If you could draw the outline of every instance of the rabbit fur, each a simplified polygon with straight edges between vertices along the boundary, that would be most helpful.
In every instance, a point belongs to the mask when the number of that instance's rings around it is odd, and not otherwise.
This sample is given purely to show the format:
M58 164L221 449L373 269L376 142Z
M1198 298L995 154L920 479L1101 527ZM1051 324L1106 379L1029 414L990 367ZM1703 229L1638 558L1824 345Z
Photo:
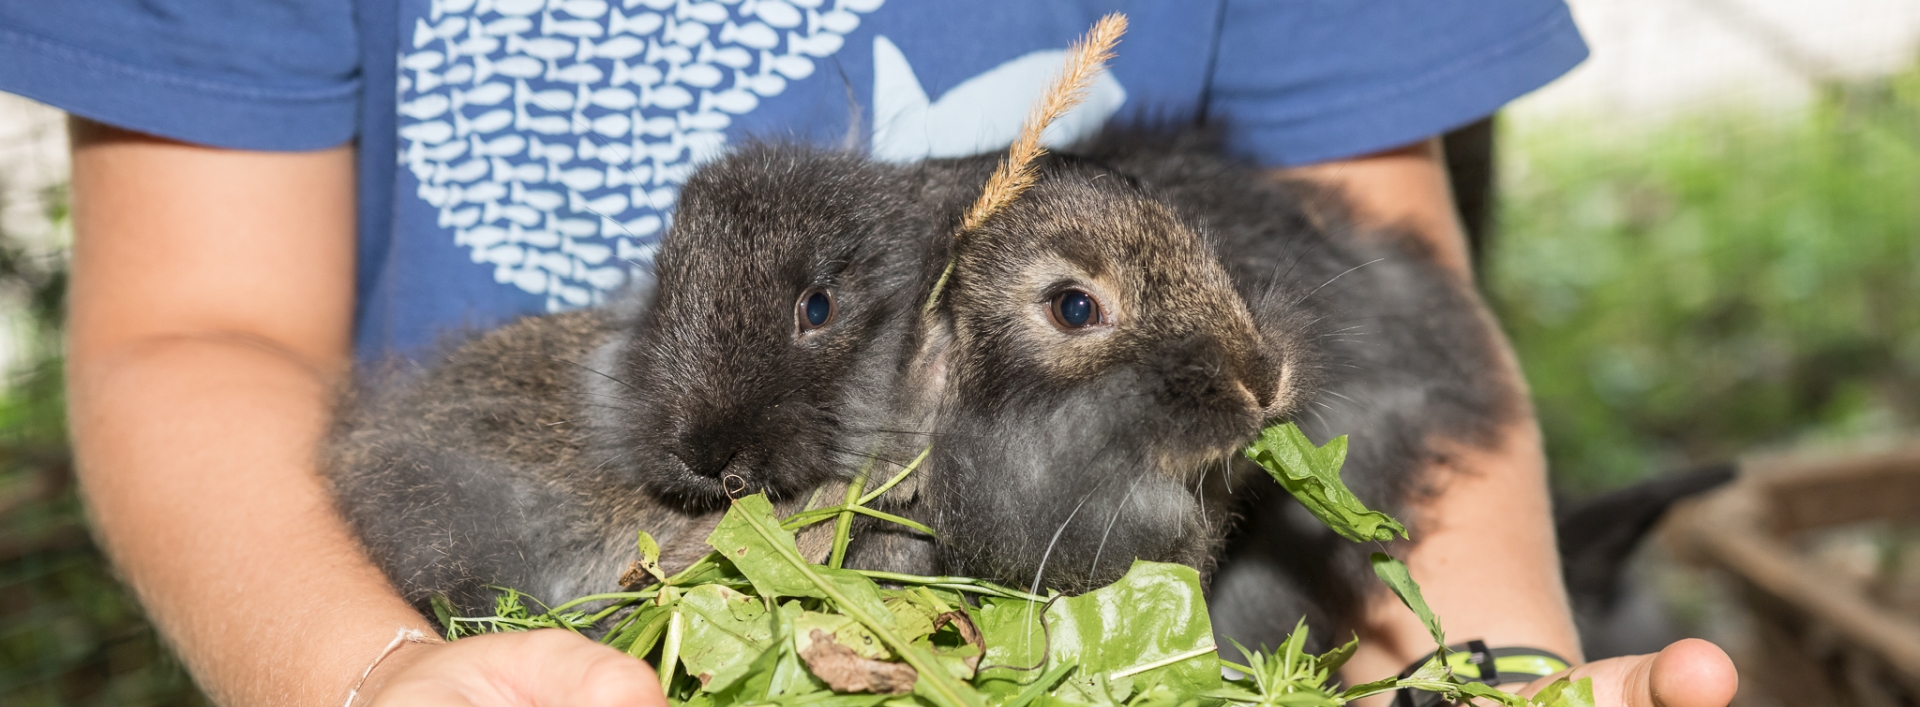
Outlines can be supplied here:
M1274 179L1225 151L1218 129L1118 127L1049 160L1039 185L956 245L954 278L921 351L946 371L927 500L946 571L1074 591L1117 580L1134 558L1183 562L1209 571L1216 632L1251 645L1276 645L1303 615L1321 639L1345 635L1372 580L1362 547L1324 528L1238 453L1265 425L1293 419L1316 441L1351 434L1345 478L1370 506L1404 516L1410 499L1439 481L1416 472L1445 465L1453 445L1491 446L1500 427L1527 415L1525 395L1501 373L1497 335L1468 285L1397 234L1360 232L1334 195L1311 184ZM1065 332L1046 325L1042 302L1061 287L1089 291L1114 318L1103 332Z
M339 505L370 555L417 608L441 594L469 613L491 607L492 585L509 586L551 601L611 589L634 554L634 534L647 529L666 547L668 567L691 563L728 497L764 490L791 510L812 490L878 456L883 473L912 454L881 444L916 307L919 286L937 272L948 226L925 204L963 203L966 196L916 170L798 146L765 144L746 146L692 174L650 280L613 307L527 318L452 345L424 369L393 364L362 382L342 405L323 462ZM863 534L854 561L877 568L923 570L926 542L888 529ZM829 325L801 333L796 298L816 287L832 292L834 311Z
M1397 513L1424 484L1414 472L1444 461L1447 443L1488 444L1500 424L1524 413L1524 399L1499 375L1496 339L1467 286L1397 238L1357 233L1333 196L1306 184L1275 181L1226 153L1215 130L1181 129L1114 129L1047 162L1041 183L1001 214L949 244L960 214L998 160L994 155L895 167L806 148L752 145L699 170L687 184L651 290L634 294L626 307L530 318L475 338L400 384L363 385L342 416L327 461L344 510L374 557L411 601L446 593L462 608L485 607L495 583L556 600L609 588L632 554L633 533L645 528L690 562L707 521L730 493L763 489L791 503L805 490L842 480L869 457L895 464L933 442L925 472L890 495L896 511L933 525L939 544L873 523L856 534L853 564L1083 591L1116 579L1136 557L1212 569L1213 610L1220 635L1271 646L1304 614L1322 638L1349 624L1364 588L1364 549L1331 535L1237 453L1264 425L1296 417L1314 440L1352 434L1346 477L1367 503ZM1098 332L1064 333L1047 321L1047 299L1068 287L1092 293L1111 322ZM797 338L795 296L822 285L835 291L834 326ZM951 250L955 269L930 321L916 316Z

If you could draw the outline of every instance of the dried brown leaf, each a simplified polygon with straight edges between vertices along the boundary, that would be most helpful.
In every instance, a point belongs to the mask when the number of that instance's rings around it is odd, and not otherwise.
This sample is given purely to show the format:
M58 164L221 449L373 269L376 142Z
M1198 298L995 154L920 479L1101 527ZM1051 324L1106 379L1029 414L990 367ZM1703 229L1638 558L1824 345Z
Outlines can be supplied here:
M836 692L850 693L899 694L911 692L919 674L910 665L869 659L860 656L852 649L834 641L831 634L816 628L810 634L812 643L799 654L810 670Z
M936 631L950 623L954 626L965 642L979 650L979 654L967 657L964 661L968 671L976 670L981 658L987 652L983 634L964 611L956 610L940 614L935 620L934 627Z

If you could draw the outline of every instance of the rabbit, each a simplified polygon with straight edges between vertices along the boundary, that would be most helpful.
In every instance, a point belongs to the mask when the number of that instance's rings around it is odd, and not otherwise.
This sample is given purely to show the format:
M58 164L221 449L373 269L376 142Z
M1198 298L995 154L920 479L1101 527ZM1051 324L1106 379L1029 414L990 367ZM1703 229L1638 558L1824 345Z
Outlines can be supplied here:
M659 251L654 277L611 307L523 319L457 344L425 370L372 376L343 402L322 460L339 505L369 552L407 599L425 612L430 596L445 595L463 612L487 610L497 584L555 601L612 589L634 553L635 532L647 529L663 543L669 568L697 559L728 498L764 490L791 511L821 484L842 483L870 458L890 470L925 443L909 435L889 435L897 382L906 370L908 326L946 248L944 213L957 212L958 191L913 167L888 166L853 155L790 145L746 145L694 172L682 191L676 219ZM863 534L853 561L877 569L926 570L932 553L924 538L883 530ZM926 427L905 419L901 430Z
M1302 347L1269 344L1228 274L1197 231L1173 209L1122 175L1077 160L1049 158L1038 184L955 243L951 277L920 337L919 365L941 372L924 499L946 571L1073 593L1117 580L1135 558L1208 566L1230 518L1222 470L1265 421L1286 415L1303 400L1296 372L1311 369ZM978 170L985 157L949 163L955 171Z
M1399 515L1429 481L1413 473L1445 458L1448 443L1491 444L1499 427L1527 413L1524 394L1500 374L1497 338L1466 284L1393 235L1360 233L1334 194L1307 183L1277 181L1227 153L1218 127L1119 125L1048 160L1038 185L955 244L953 276L916 348L923 367L942 371L925 503L946 572L1077 592L1117 580L1136 558L1189 564L1206 572L1217 633L1250 645L1277 645L1304 615L1320 639L1345 635L1372 580L1364 546L1338 538L1239 453L1266 425L1296 420L1314 441L1351 434L1345 478L1368 505Z

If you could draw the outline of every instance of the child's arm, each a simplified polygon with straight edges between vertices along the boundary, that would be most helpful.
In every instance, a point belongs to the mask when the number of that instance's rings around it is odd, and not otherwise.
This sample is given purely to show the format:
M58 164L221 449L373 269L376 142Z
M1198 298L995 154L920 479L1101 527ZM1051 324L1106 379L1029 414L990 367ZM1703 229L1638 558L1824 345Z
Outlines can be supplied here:
M1505 433L1504 444L1495 449L1457 448L1453 468L1428 470L1445 481L1438 496L1415 510L1424 533L1404 552L1404 559L1452 638L1481 638L1495 646L1524 646L1550 650L1579 663L1580 647L1561 579L1539 430L1530 413ZM1364 222L1401 225L1424 241L1437 260L1471 283L1471 266L1437 141L1432 140L1368 156L1282 171L1288 176L1309 178L1341 187ZM1576 669L1576 676L1592 675L1600 706L1726 707L1737 685L1737 676L1725 653L1705 641L1679 641L1661 653L1599 661ZM1432 639L1417 618L1385 590L1371 595L1359 650L1346 669L1349 676L1364 681L1392 675L1433 651ZM1497 347L1506 354L1505 368L1517 379L1521 371L1504 340Z
M354 150L347 146L309 153L248 152L191 146L76 120L74 127L73 189L75 236L67 371L71 422L80 478L97 535L164 635L212 697L228 705L340 705L363 671L403 627L431 631L362 553L333 507L316 470L316 445L325 431L332 394L348 372L354 277ZM406 646L381 665L363 698L378 698L384 686L407 704L664 705L656 681L644 665L571 634L522 634L495 640Z

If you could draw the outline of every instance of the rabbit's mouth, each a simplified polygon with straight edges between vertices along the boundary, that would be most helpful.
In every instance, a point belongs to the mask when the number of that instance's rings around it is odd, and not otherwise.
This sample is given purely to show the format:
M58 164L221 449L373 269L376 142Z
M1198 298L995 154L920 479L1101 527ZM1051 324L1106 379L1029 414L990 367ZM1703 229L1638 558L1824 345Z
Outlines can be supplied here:
M1204 476L1211 474L1225 474L1231 481L1234 465L1246 443L1253 439L1250 435L1246 440L1232 445L1200 450L1187 449L1168 451L1156 455L1155 464L1161 476L1178 484L1193 486L1196 494L1200 493L1199 485Z

